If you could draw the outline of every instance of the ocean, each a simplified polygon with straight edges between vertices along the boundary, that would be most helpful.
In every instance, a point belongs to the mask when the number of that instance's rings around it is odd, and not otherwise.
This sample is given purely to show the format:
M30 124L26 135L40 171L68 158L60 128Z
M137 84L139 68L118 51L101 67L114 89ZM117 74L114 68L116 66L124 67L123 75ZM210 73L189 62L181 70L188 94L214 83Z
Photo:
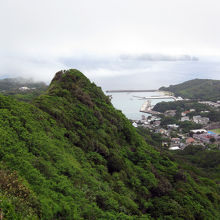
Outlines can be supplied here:
M140 109L143 103L146 102L146 99L137 98L140 97L159 96L161 96L165 94L162 92L116 92L118 93L114 92L112 93L105 93L112 96L112 100L111 101L115 108L122 111L122 113L124 113L128 119L137 120L141 119L141 117L142 115L147 116L149 116L149 114L141 112L140 113ZM152 99L151 104L154 105L160 102L165 101L174 101L171 99Z

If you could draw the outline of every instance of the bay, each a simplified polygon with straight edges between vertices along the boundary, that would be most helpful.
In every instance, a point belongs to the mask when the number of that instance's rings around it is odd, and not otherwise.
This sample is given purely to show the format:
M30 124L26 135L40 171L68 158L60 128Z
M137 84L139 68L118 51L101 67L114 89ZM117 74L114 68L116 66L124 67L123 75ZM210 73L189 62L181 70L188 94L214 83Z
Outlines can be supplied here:
M125 114L128 119L136 120L140 120L142 115L147 116L149 116L149 114L147 113L140 112L140 109L144 102L148 101L145 99L137 98L140 97L160 96L164 95L164 93L162 92L157 92L159 91L155 92L117 92L107 93L107 95L111 95L112 96L112 100L111 101L113 105L116 109L120 110ZM171 99L152 99L151 102L152 105L154 105L160 102L165 101L174 101Z

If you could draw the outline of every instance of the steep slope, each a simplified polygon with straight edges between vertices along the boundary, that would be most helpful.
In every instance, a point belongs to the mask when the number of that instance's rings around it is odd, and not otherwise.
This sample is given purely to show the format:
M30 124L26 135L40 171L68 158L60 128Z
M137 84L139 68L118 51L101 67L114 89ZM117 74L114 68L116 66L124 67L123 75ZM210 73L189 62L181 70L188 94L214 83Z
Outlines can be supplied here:
M202 79L193 79L195 80L190 80L180 84L175 85L171 85L168 87L161 87L160 90L173 92L176 96L180 96L184 98L194 99L207 100L211 100L215 101L220 100L220 80Z
M55 76L47 92L39 97L33 105L17 101L9 97L0 96L0 184L1 208L4 216L9 219L79 219L220 219L219 203L220 205L219 188L215 182L186 172L175 163L146 144L122 113L114 109L108 98L104 94L99 87L89 81L83 74L76 70L60 71Z

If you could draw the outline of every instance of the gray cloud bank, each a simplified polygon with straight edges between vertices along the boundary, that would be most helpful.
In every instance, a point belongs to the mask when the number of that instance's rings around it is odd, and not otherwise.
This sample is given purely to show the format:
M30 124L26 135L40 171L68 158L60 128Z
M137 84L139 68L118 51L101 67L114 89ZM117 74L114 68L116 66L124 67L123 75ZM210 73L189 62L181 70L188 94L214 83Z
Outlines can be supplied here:
M95 56L86 56L79 58L70 57L66 58L60 58L59 61L65 66L69 68L74 66L82 71L92 80L105 89L147 89L145 88L154 89L159 88L160 86L178 83L195 78L213 78L220 79L220 64L218 61L220 58L215 59L211 58L209 59L202 57L201 61L198 57L188 55L176 56L151 54L129 55L107 56L103 56L99 57Z
M160 54L143 54L135 55L123 54L125 55L121 55L120 58L122 60L129 60L146 61L173 61L171 62L178 61L198 61L199 59L199 58L195 56L185 55L179 55L175 56Z
M156 89L160 87L178 83L195 78L207 78L220 79L220 58L218 57L213 58L209 57L196 57L188 55L178 56L147 54L133 55L129 54L125 55L88 55L74 56L52 57L48 58L43 56L39 57L35 56L23 56L22 58L18 56L8 56L2 57L2 61L0 64L0 78L8 77L15 77L19 76L31 78L49 83L56 72L62 69L67 69L74 68L78 69L86 75L90 80L95 82L99 86L101 86L104 90L109 89Z
M1 28L0 43L0 77L14 76L31 77L37 80L42 80L49 83L55 73L61 69L76 68L80 70L104 89L123 88L157 88L163 85L173 84L193 78L219 78L220 64L220 58L204 58L200 55L219 55L220 47L220 31L219 27L220 13L220 2L216 0L187 0L183 1L169 0L148 1L144 0L113 0L109 1L97 0L61 0L8 0L1 2L0 12L1 16L0 23ZM171 54L187 54L176 56Z

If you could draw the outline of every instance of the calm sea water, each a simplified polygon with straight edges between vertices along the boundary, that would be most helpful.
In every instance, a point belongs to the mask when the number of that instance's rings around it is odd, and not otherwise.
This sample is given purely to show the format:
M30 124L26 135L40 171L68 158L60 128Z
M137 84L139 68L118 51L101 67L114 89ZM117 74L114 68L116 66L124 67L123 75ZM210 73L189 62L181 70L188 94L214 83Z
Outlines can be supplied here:
M147 101L133 96L145 97L154 96L160 96L164 95L163 93L159 92L133 92L125 93L127 92L123 92L121 93L107 93L107 95L112 95L112 99L111 101L115 108L120 110L125 114L127 118L135 120L140 120L142 115L148 116L150 114L140 112L140 109L143 103ZM151 101L151 104L154 105L159 102L166 101L172 101L172 99L156 99Z

